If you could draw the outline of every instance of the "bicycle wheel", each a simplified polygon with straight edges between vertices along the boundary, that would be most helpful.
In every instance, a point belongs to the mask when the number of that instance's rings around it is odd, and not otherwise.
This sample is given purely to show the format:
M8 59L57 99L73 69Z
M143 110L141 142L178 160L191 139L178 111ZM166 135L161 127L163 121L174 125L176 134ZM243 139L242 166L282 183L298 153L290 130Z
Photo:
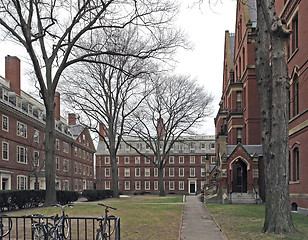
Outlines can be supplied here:
M100 230L97 230L96 240L107 240L107 238L106 234L103 233L102 229L98 229Z
M6 215L1 215L0 218L0 237L4 237L4 236L8 235L12 228L12 222L11 218L10 218Z
M48 232L48 239L57 240L58 238L58 231L56 227L51 227Z
M45 230L44 230L43 226L39 225L38 225L34 227L33 232L33 240L43 240L47 239L46 236Z
M70 222L68 218L64 218L63 222L62 223L62 234L65 239L67 239L69 237L70 233ZM66 217L68 217L67 214Z
M115 229L115 218L114 216L110 216L109 215L108 220L106 224L106 236L109 237L114 233Z

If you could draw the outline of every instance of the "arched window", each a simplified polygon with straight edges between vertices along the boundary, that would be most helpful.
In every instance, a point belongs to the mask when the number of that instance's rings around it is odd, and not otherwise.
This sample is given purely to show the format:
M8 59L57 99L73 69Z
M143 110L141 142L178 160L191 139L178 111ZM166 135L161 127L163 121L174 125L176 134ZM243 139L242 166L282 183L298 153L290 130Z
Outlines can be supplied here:
M293 181L299 181L299 149L296 147L293 151Z
M293 80L293 117L299 114L299 84L298 77L296 74Z

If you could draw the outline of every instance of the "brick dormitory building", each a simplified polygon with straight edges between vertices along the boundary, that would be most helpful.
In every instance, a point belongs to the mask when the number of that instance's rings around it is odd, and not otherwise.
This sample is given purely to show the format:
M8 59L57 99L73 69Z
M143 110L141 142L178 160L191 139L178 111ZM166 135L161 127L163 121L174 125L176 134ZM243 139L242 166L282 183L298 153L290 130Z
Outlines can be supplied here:
M219 193L212 196L217 200L230 202L231 193L246 193L266 201L264 190L264 181L260 113L258 93L255 72L255 42L257 22L256 0L247 0L243 5L243 1L237 1L235 34L226 31L225 38L222 97L219 110L215 119L216 135L216 151L217 165L210 174L210 178L214 175L217 180ZM308 91L308 30L307 26L308 18L308 1L294 0L276 0L276 11L281 18L286 20L287 25L292 31L288 46L286 46L286 60L288 64L289 78L290 113L289 120L289 173L290 205L295 210L308 211L308 161L306 161L308 154L308 101L306 92Z
M166 193L179 193L183 194L200 192L206 182L206 176L210 168L214 167L216 162L215 157L215 141L214 136L187 136L180 139L176 142L171 150L168 162L164 170L164 185ZM119 190L123 193L132 193L140 191L155 193L159 193L158 180L158 170L151 161L146 159L138 154L135 150L125 143L121 141L121 145L117 155L119 183ZM112 189L112 183L110 158L105 142L101 139L99 140L96 156L96 180L98 189ZM125 141L147 155L151 155L150 151L142 141L134 139L126 138Z
M7 56L5 59L5 78L0 76L0 117L1 121L0 134L0 147L1 151L0 158L0 190L29 189L45 189L44 158L45 106L36 99L20 89L21 84L20 71L20 61L17 57ZM68 121L60 116L60 96L57 92L55 95L55 160L56 188L63 190L72 190L81 191L84 189L93 188L94 182L94 173L93 164L95 149L88 129L83 126L76 123L76 118L75 114L69 114Z

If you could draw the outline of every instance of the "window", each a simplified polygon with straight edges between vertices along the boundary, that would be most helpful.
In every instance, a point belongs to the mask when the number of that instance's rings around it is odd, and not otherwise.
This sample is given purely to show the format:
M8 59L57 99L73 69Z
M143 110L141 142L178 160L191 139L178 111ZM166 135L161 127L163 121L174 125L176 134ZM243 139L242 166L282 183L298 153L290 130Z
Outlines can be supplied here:
M211 149L215 149L215 144L213 143L211 143L210 146Z
M33 165L36 166L34 167L39 166L39 152L38 151L34 151L34 152L33 156L34 154L33 159Z
M86 175L86 167L87 166L83 165L83 175Z
M296 147L293 151L293 181L299 181L299 149L297 148Z
M135 164L140 164L140 158L141 157L137 156L135 158Z
M110 170L111 169L107 168L105 170L105 177L110 177Z
M60 162L59 157L56 157L56 170L59 170L60 168Z
M79 164L79 174L83 173L82 172L82 166L80 162Z
M69 153L69 144L67 142L63 142L63 152L65 153Z
M69 189L69 181L68 180L64 180L63 187L64 189L62 190L68 191Z
M25 163L26 165L27 161L26 153L26 149L25 147L17 146L17 162L21 163Z
M184 190L184 181L179 181L179 190Z
M69 170L69 160L68 159L64 159L63 162L63 171L68 172Z
M237 139L237 143L241 143L242 139L242 129L241 128L237 128L236 131Z
M7 131L8 133L9 129L9 118L7 116L3 115L2 116L2 129L3 131Z
M124 172L125 170L124 175L126 177L130 177L130 169L129 168L125 168Z
M105 183L105 189L108 190L110 189L110 183L111 182L107 181Z
M140 168L135 168L135 177L140 177Z
M105 157L105 164L110 164L110 158L109 157Z
M174 164L174 156L170 156L169 159L169 164Z
M2 158L3 160L7 160L8 162L9 158L9 143L5 142L2 142Z
M83 158L85 161L85 157L86 153L85 155L85 150L83 150Z
M206 175L206 173L205 168L201 168L201 177L205 177Z
M130 190L130 182L129 181L125 181L125 190Z
M78 150L76 146L74 149L74 155L77 156L78 152Z
M297 75L296 75L293 81L293 116L295 116L299 114L299 83Z
M145 168L145 177L150 177L150 168Z
M195 175L195 168L190 168L190 177L194 177Z
M174 177L174 168L169 168L169 177Z
M145 181L145 190L150 190L150 181Z
M27 135L27 125L24 124L20 122L17 122L17 135L20 136L25 137L26 139Z
M117 164L119 164L119 157L116 157Z
M78 191L78 181L79 180L75 179L75 191Z
M150 159L145 157L145 159L144 157L145 164L150 164Z
M295 16L292 21L292 29L293 31L291 36L292 44L292 53L295 52L295 51L298 47L298 16Z
M89 161L89 152L87 152L86 156L87 154L87 161Z
M182 164L184 163L184 156L179 156L179 163Z
M184 177L184 168L179 168L179 177Z
M236 112L241 112L242 110L242 92L236 92Z
M169 190L174 190L174 181L170 181L169 184Z
M56 139L56 149L59 150L60 148L59 139Z
M190 142L189 144L190 148L190 150L194 150L194 142Z
M27 188L27 177L23 175L18 175L17 178L17 189L20 190L26 190Z
M154 170L154 176L157 177L158 175L158 168L155 167Z
M137 143L136 146L137 149L140 150L142 149L142 144L141 143Z
M195 156L190 156L190 164L194 164L195 162Z
M130 150L130 147L127 143L125 146L125 150Z
M205 143L201 143L200 148L202 149L200 150L205 150L206 148L206 144Z
M141 185L140 181L136 181L135 184L135 188L136 190L140 190L141 189Z
M216 162L216 157L215 156L211 156L211 164L215 164Z
M76 161L74 164L74 170L77 175L78 172L78 165Z
M206 156L201 156L201 163L205 163L206 161Z
M130 158L129 157L125 157L124 159L124 163L127 164L131 163L130 162Z
M179 149L181 152L184 148L184 147L183 143L179 143Z
M154 181L154 190L158 190L158 181Z
M35 129L34 130L34 134L33 138L34 142L39 143L39 130Z
M83 144L85 144L85 139L86 139L85 135L81 136L83 137Z

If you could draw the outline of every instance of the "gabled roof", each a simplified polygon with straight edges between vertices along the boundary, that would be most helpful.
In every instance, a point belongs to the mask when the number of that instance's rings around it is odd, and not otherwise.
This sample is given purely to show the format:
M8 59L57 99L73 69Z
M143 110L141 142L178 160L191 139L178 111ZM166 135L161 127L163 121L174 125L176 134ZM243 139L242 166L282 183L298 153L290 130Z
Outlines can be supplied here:
M253 157L256 153L259 156L263 156L263 150L262 145L241 145L240 143L237 145L228 145L226 146L227 152L227 157L231 156L239 147L242 147L250 157Z
M88 142L89 140L89 145L92 150L95 151L95 146L94 146L92 138L88 129L88 128L82 125L69 125L71 134L75 142L77 140L80 135L84 132L87 136Z

